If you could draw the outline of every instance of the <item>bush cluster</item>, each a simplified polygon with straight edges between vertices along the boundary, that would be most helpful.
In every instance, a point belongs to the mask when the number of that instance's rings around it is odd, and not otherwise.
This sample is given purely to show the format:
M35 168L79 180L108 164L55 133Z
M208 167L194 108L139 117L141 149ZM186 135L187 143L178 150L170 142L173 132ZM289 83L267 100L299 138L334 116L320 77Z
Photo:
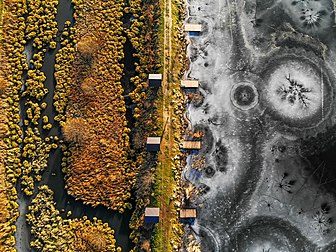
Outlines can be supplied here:
M47 168L49 155L52 149L58 148L58 142L59 140L57 136L53 136L42 139L39 135L36 127L34 131L32 128L28 127L25 133L24 144L22 154L23 161L22 166L22 172L21 181L22 189L26 195L30 196L34 193L35 183L41 181L42 177L42 172Z
M48 118L45 114L42 119L43 110L49 105L43 101L49 91L45 86L46 77L42 69L44 58L47 51L52 50L56 48L56 39L58 31L57 26L56 17L58 1L54 0L49 1L37 0L37 1L27 1L27 14L25 18L26 25L25 30L26 52L29 62L23 84L24 84L21 96L21 99L25 99L24 109L26 113L22 113L22 117L25 115L23 128L24 128L23 140L21 145L22 151L21 162L22 160L22 174L21 181L22 189L27 196L32 195L35 187L35 183L41 180L42 172L47 168L49 155L52 149L58 148L59 141L58 136L42 139L40 130L49 130L53 127Z
M85 216L82 219L70 221L70 229L73 234L74 238L74 245L75 251L98 252L121 252L121 248L116 246L116 241L114 237L114 231L109 227L107 223L104 223L100 220L94 217L92 221L88 220Z
M58 30L57 27L57 23L55 19L57 11L58 0L35 0L33 1L27 1L28 6L28 15L26 19L26 27L25 32L26 36L26 40L33 40L33 46L38 49L47 48L56 49L56 40Z
M61 218L59 211L56 209L53 197L53 192L47 185L39 186L39 192L32 201L32 203L29 207L29 212L26 217L28 222L31 226L33 236L33 240L30 245L39 251L49 252L56 251L62 251L75 252L79 251L94 252L119 252L121 251L120 247L116 247L116 241L114 237L114 231L105 223L94 217L92 221L88 220L86 216L80 219L69 219L65 220Z
M15 243L14 233L16 230L15 222L18 216L17 192L14 185L21 172L21 157L20 146L22 143L22 131L20 125L20 117L19 96L22 85L22 72L28 69L24 52L24 35L25 27L24 16L27 12L27 7L24 0L6 0L2 2L5 11L1 20L2 22L0 29L0 56L2 61L0 67L0 136L0 200L0 251L15 251L14 247Z
M26 217L28 222L31 226L31 232L34 237L32 243L31 241L31 246L41 251L74 251L72 247L72 236L68 229L65 225L64 221L59 214L59 211L55 207L55 203L53 200L53 194L52 190L48 188L49 187L45 185L39 187L39 191L28 208L29 212Z

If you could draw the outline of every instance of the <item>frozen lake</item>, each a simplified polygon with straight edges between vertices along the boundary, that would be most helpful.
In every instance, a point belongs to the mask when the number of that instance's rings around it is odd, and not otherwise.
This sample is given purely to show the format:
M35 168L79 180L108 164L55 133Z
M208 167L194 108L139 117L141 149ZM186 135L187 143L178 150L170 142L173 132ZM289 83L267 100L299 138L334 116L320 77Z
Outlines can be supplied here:
M291 251L333 251L336 246L336 217L335 192L332 185L336 179L331 162L332 152L335 148L335 71L335 19L333 2L325 0L317 1L305 0L259 1L189 0L187 23L202 24L202 32L197 36L189 36L188 54L190 58L190 68L186 78L200 80L200 92L204 98L201 105L189 105L187 115L193 130L202 129L206 132L201 153L189 157L185 172L195 168L195 163L203 163L197 167L203 174L199 179L189 181L194 189L188 202L197 208L198 214L197 220L193 227L195 240L187 242L189 247L198 245L201 251Z

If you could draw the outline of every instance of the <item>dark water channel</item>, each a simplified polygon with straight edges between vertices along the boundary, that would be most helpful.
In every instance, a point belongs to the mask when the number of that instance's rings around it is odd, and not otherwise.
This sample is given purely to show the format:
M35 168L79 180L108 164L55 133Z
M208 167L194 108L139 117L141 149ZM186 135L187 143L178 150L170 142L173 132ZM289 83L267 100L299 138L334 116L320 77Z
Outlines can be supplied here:
M330 147L316 154L307 157L311 165L311 171L315 180L319 185L321 189L324 189L336 197L336 171L335 167L336 161L336 143L334 142L327 146Z
M305 168L319 186L327 192L333 194L336 198L336 171L335 167L336 161L336 126L334 126L327 128L327 132L319 133L315 136L307 139L302 139L297 142L301 147L301 155L309 161L309 166Z
M131 231L129 227L129 221L133 212L129 209L122 214L102 206L94 207L86 205L80 200L75 200L75 198L67 194L65 187L64 175L61 170L62 151L59 149L52 151L48 160L48 167L43 174L42 180L38 185L47 184L54 192L54 199L56 203L56 208L60 211L62 218L78 218L86 216L91 220L96 217L107 223L115 231L116 245L121 247L123 251L130 251L133 245L129 237ZM57 41L57 46L55 50L51 50L46 52L43 64L42 69L46 77L45 86L49 91L43 101L47 103L47 107L41 115L41 119L39 127L42 137L53 136L58 136L62 138L60 124L53 119L57 114L53 105L53 98L56 82L54 76L55 57L61 46ZM31 198L23 195L19 192L20 211L21 215L17 224L21 231L17 232L16 237L19 243L17 246L19 252L33 251L29 246L29 242L31 238L30 232L24 216L27 211L27 206L31 203ZM59 0L58 11L56 17L58 25L59 31L63 30L65 21L70 21L74 24L72 0ZM126 82L125 95L127 97L132 88L130 88L129 81L130 76L134 73L134 64L132 60L132 52L129 41L125 48L130 53L124 54L127 56L124 63L125 67L123 82ZM45 114L49 117L49 121L54 127L49 131L42 129L42 118ZM25 118L24 105L24 101L21 100L22 117ZM72 211L70 217L67 217L67 211ZM130 111L128 111L128 116L130 120Z
M126 118L128 123L127 127L133 130L135 121L134 122L133 111L135 105L132 101L131 96L130 98L129 93L133 91L135 89L135 85L131 82L130 78L134 76L135 74L135 61L133 56L135 52L135 50L132 45L129 39L127 38L125 43L124 46L124 58L122 62L124 64L123 75L121 81L124 91L123 95L126 106ZM131 147L133 147L132 143L131 142Z

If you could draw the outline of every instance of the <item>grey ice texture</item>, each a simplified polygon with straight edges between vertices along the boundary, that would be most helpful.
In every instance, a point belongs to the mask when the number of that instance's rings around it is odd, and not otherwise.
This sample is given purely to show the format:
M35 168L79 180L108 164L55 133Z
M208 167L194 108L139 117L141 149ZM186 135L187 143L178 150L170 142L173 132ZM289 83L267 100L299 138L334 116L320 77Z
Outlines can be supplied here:
M189 37L188 55L190 59L190 68L185 77L199 80L201 84L200 91L205 98L201 106L188 105L187 115L192 129L202 128L207 130L203 150L198 154L205 157L205 167L210 167L216 171L213 175L194 180L189 176L195 155L190 155L183 175L195 186L207 188L206 193L192 199L192 203L198 210L198 216L195 224L191 227L195 232L202 251L248 251L252 252L273 251L289 252L304 251L336 251L336 231L335 227L336 211L334 196L324 190L313 178L314 169L311 168L308 160L300 154L299 138L324 130L323 123L328 119L331 125L335 125L334 100L334 90L335 48L334 31L335 19L333 2L325 0L278 0L248 1L214 0L189 0L187 23L202 23L203 29L200 35ZM231 86L241 82L251 82L259 92L259 105L248 111L240 111L232 105ZM306 105L301 103L297 97L293 104L286 99L282 99L279 90L282 86L288 87L288 75L295 79L306 91ZM306 42L291 47L281 44L276 44L276 36L281 37L285 33L304 38ZM308 38L327 52L322 56L306 47Z

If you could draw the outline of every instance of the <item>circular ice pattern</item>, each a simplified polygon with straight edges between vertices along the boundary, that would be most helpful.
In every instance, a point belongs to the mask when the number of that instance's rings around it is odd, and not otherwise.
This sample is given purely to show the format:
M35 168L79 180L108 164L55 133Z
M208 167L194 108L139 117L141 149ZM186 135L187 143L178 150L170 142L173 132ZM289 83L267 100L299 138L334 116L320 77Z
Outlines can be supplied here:
M240 252L261 252L265 251L286 252L298 252L313 251L312 246L295 227L291 226L289 222L276 218L264 216L260 216L249 222L248 225L241 229L236 231L236 233L231 235L232 239L230 242L231 244L231 251Z
M258 101L258 94L257 90L253 84L246 82L242 83L239 83L233 86L231 90L231 101L233 105L237 108L241 110L247 110L251 109L257 105Z
M308 118L318 113L322 113L323 107L323 96L324 84L322 75L311 66L305 63L293 60L289 60L280 64L271 74L266 89L266 98L271 105L273 109L283 116L295 120Z

